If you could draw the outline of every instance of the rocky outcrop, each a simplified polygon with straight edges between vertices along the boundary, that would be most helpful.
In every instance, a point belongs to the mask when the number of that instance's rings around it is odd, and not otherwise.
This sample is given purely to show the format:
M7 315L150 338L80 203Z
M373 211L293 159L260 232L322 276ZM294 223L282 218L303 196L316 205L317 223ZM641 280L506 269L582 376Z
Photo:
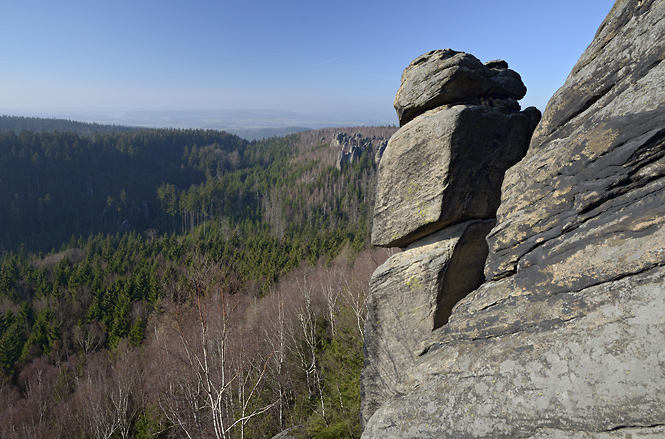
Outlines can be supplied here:
M485 268L486 281L457 304L446 324L430 333L422 354L402 373L392 398L384 402L367 423L362 438L665 438L665 216L665 36L665 0L618 0L561 89L551 99L531 141L526 157L505 173L496 225L487 238L489 252Z
M338 157L336 163L337 170L341 170L343 165L352 163L360 158L364 149L365 149L366 145L370 140L365 138L359 134L349 135L345 133L339 133L334 136L330 146L339 148Z
M447 104L430 109L404 125L391 137L379 165L377 191L371 239L374 245L407 247L404 251L393 256L373 274L365 333L365 365L361 381L363 400L361 411L364 422L385 402L402 393L404 373L416 361L432 331L446 324L455 304L481 284L488 249L485 238L494 224L495 213L500 201L500 188L505 170L525 155L531 134L541 114L535 108L519 112L519 106L491 106L486 104ZM418 59L430 59L442 53L460 55L460 63L475 62L478 66L476 73L486 79L504 74L507 68L505 61L495 61L486 66L470 55L448 50L432 52ZM414 90L424 87L418 81L430 81L429 76L405 75L402 87ZM479 95L466 90L467 94L444 87L443 94L455 93L459 102L479 102ZM486 94L491 84L489 80L482 90ZM459 79L459 73L448 76ZM430 65L428 72L436 76Z
M519 109L517 101L526 95L526 89L519 75L515 71L508 69L508 64L500 59L483 64L472 55L448 49L428 52L413 60L403 73L400 87L395 98L394 104L401 126L427 111L443 105L451 105L468 104L472 105L483 104L505 106L514 111Z
M388 142L387 140L384 140L380 142L376 151L374 161L375 165L378 165L380 162L387 146Z
M665 298L665 270L659 268L650 272L578 291L557 295L535 296L528 294L518 297L507 280L468 297L476 306L469 307L466 300L451 316L450 327L439 335L438 343L412 368L403 384L404 394L382 406L368 423L363 438L614 438L637 437L662 438L665 431L663 424L664 391L663 317L662 308ZM509 296L501 303L492 305L499 290Z
M308 437L307 430L305 426L301 425L297 425L287 429L272 437L271 439L298 439L304 437Z
M380 161L383 153L387 144L387 141L373 137L366 137L358 133L350 134L341 132L334 135L330 143L331 148L339 148L336 164L336 169L341 170L344 165L352 164L360 159L363 153L367 151L374 153L374 160L377 165Z
M649 187L663 175L661 160L665 153L661 147L665 138L665 95L663 91L665 42L661 41L665 33L661 2L637 2L621 1L616 4L593 42L575 66L566 84L554 95L536 132L527 158L507 176L503 190L504 202L499 213L503 219L490 239L492 254L488 263L488 277L496 279L515 272L519 263L524 268L536 264L540 254L552 253L551 246L557 237L566 236L565 242L556 246L556 252L576 253L582 249L575 242L585 247L594 242L608 249L604 240L611 235L619 252L633 254L623 241L633 241L634 235L653 221L659 222L653 209L660 191ZM612 258L620 267L627 264L616 255ZM601 266L607 271L607 262L585 262ZM573 231L576 239L569 239Z

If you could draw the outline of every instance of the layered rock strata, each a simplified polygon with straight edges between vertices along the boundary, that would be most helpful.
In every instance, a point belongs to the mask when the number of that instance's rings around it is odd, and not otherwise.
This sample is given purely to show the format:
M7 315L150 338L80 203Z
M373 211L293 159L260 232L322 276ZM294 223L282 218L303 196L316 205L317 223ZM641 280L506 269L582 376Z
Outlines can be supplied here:
M415 361L432 331L446 324L454 304L479 286L484 279L483 270L488 250L485 238L494 224L495 213L500 201L500 188L505 170L524 156L531 134L541 114L535 108L521 113L515 98L524 95L524 87L516 72L508 71L505 61L494 61L486 66L469 54L447 50L431 52L420 57L405 70L398 100L411 108L410 115L419 113L392 136L380 162L372 235L374 245L406 247L404 251L393 256L375 272L372 278L365 334L365 365L361 382L363 399L362 417L365 422L384 402L400 394L404 373ZM405 96L420 93L427 89L431 102L410 105ZM522 90L513 94L513 101L505 105L505 88ZM507 85L498 77L507 78Z
M566 81L550 101L532 139L526 157L506 172L496 225L488 237L489 252L485 269L487 281L456 304L447 323L433 332L423 352L402 375L393 397L380 405L367 424L362 438L665 438L665 154L665 0L618 0Z

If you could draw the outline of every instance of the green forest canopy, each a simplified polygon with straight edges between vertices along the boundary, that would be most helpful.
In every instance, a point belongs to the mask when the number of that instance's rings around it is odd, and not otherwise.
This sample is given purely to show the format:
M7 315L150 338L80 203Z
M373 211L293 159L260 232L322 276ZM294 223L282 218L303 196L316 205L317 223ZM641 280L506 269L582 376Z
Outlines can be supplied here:
M361 157L338 170L335 164L340 147L330 141L338 130L321 130L251 142L220 131L186 130L149 130L93 133L12 131L0 132L0 205L7 206L0 213L0 377L18 391L17 401L27 404L30 396L21 392L39 361L62 375L86 373L95 355L105 355L113 368L120 354L107 356L121 348L123 355L138 355L150 345L145 330L162 327L180 306L201 306L192 300L205 290L205 298L213 307L216 288L235 297L267 298L280 289L279 280L304 262L313 268L320 261L331 261L346 247L347 259L367 247L376 171L374 156L378 146L395 128L352 128L367 138ZM324 374L339 370L334 361L352 361L358 374L362 363L346 356L360 355L362 327L349 316L362 317L352 299L363 291L361 287L344 289L335 285L338 296L345 290L349 299L324 306L323 288L316 290L320 301L307 312L315 326L300 329L312 331L313 339L292 335L290 379L302 379L310 398L306 404L295 394L280 393L279 421L274 421L275 411L265 413L275 430L292 424L283 417L286 409L298 423L312 423L305 436L315 434L350 437L357 435L357 413L347 407L332 418L334 404L323 417L335 395L326 387ZM162 438L178 430L169 414L142 404L130 418L127 432L163 428ZM194 274L209 266L214 267L214 280L203 282ZM70 385L60 399L76 398L82 388ZM46 431L65 422L54 414ZM304 367L305 357L327 362ZM263 396L285 389L268 389L260 379ZM302 353L307 340L314 341L308 357ZM0 416L16 416L13 410L0 408ZM357 387L344 395L357 402ZM335 329L338 318L351 326ZM289 291L308 292L303 283Z

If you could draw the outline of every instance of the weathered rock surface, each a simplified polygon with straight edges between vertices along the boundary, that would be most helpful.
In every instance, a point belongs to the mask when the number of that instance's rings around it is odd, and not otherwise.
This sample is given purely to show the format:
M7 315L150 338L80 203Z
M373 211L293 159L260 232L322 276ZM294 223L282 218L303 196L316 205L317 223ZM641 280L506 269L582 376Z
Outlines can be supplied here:
M401 126L427 111L443 105L475 104L488 103L495 99L510 102L511 109L519 111L519 105L515 102L526 95L526 89L519 75L515 71L508 69L508 63L500 60L492 61L484 65L473 55L448 49L432 51L422 55L410 63L403 73L400 87L395 98L394 104Z
M494 222L495 213L500 201L500 188L505 170L524 156L532 133L540 118L540 112L532 107L519 114L517 100L524 92L513 93L514 89L524 88L519 75L507 69L507 62L498 60L483 65L471 55L452 51L435 51L420 57L407 68L404 77L411 75L400 90L410 89L420 98L414 87L430 80L429 76L446 77L433 109L427 109L431 102L413 110L422 113L404 125L390 140L380 161L372 235L374 245L408 247L404 252L395 255L377 269L372 279L365 333L365 365L361 379L362 419L365 423L381 405L405 392L404 381L409 380L407 371L417 360L434 330L446 324L454 305L482 283L487 250L485 238ZM409 71L420 63L429 64L424 70ZM441 105L441 97L453 105Z
M496 226L488 237L489 254L485 269L488 281L456 304L447 324L430 334L429 348L402 377L394 398L380 407L367 423L363 438L665 438L665 87L665 0L618 0L561 89L553 96L534 135L526 157L506 172Z
M654 206L659 190L653 186L665 173L665 90L662 86L665 82L665 22L662 1L619 1L601 27L595 39L575 66L565 85L551 99L541 123L534 134L527 157L516 167L507 173L502 192L503 202L498 212L499 224L490 238L491 253L487 266L487 276L497 279L515 272L520 264L524 267L537 264L541 254L551 251L540 247L554 244L553 238L562 236L595 218L602 218L602 222L619 221L618 227L598 229L587 226L588 236L582 240L581 245L618 235L631 236L648 227L644 222L656 221L650 227L656 227L660 220ZM634 218L619 219L629 208ZM556 250L571 252L573 248L564 249L559 245Z
M450 328L442 332L440 341L410 372L410 379L404 382L405 394L382 406L367 424L363 438L587 438L663 437L665 413L665 352L663 348L665 321L662 306L665 301L665 269L658 270L575 292L557 295L530 295L513 297L510 283L506 279L498 286L482 289L463 300L451 317ZM484 310L475 309L472 314L466 314L482 296L493 296L498 289L511 298Z
M453 305L480 285L484 279L483 269L488 250L485 238L495 223L491 221L471 221L447 228L413 244L404 251L396 254L376 270L371 280L367 322L365 331L367 335L364 346L366 362L361 382L362 405L361 410L362 418L365 423L380 405L397 394L405 370L412 365L423 347L423 342L433 330L447 324Z
M404 247L420 238L452 224L472 219L493 219L500 200L500 186L506 169L518 161L525 153L533 127L531 117L524 113L513 113L501 108L485 106L456 105L440 107L416 118L392 136L380 162L371 242L377 246Z

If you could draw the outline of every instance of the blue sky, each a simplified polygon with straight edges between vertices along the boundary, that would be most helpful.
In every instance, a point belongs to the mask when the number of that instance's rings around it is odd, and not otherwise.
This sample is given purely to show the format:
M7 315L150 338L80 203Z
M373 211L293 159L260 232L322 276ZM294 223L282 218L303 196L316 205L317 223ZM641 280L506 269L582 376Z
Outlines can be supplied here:
M550 96L561 85L614 3L610 0L541 1L531 0L346 1L293 0L273 1L181 0L2 1L0 13L4 20L0 32L0 113L52 116L59 113L92 111L270 109L303 112L360 112L385 117L387 123L396 123L392 104L402 70L417 56L432 49L447 48L469 52L484 61L504 58L522 77L529 91L521 106L535 105L542 110Z

